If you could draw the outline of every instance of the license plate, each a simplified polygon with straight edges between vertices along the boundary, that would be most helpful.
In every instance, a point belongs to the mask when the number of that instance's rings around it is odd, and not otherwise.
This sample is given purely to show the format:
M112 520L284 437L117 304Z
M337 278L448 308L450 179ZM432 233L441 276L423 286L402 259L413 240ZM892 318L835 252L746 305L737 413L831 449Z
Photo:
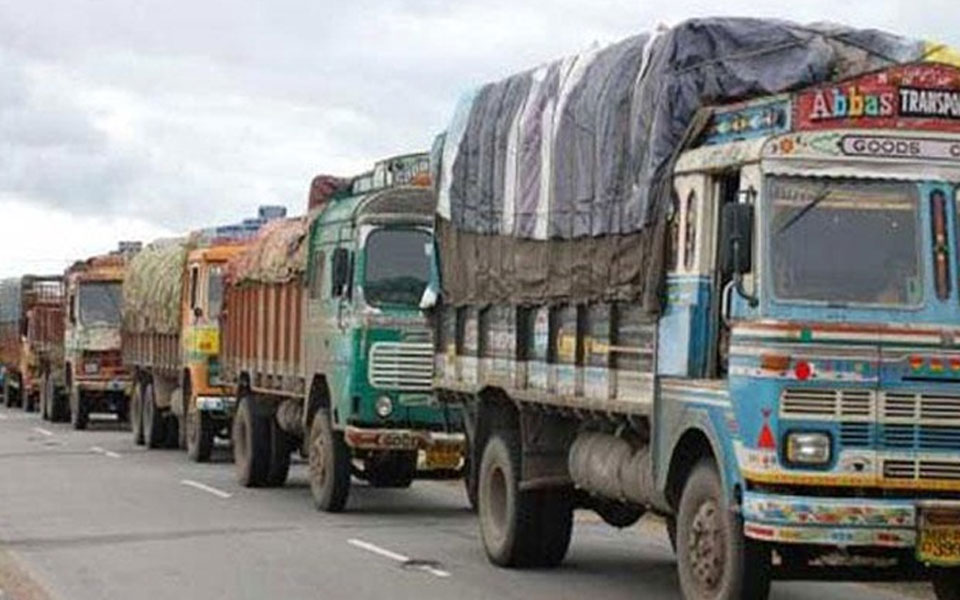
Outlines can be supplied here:
M936 510L922 513L917 545L917 557L919 561L941 566L951 566L960 565L960 513L954 510L940 511Z
M440 450L427 450L425 454L425 465L428 470L441 469L455 469L460 466L461 456L460 451Z

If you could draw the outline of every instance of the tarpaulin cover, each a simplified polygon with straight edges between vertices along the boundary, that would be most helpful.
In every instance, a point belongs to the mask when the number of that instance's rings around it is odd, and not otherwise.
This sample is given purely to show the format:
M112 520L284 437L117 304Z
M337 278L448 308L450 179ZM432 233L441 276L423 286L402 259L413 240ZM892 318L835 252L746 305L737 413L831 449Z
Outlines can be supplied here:
M883 32L830 25L803 26L785 21L732 18L695 19L661 32L637 35L605 48L595 48L485 86L462 98L449 125L440 152L437 234L441 250L444 299L451 304L582 302L598 300L641 300L650 313L658 312L663 271L665 216L672 192L668 177L675 157L707 121L703 107L793 90L830 80L843 79L893 64L922 59L926 45Z
M177 334L182 321L180 316L184 269L187 256L194 244L187 237L153 242L133 257L128 264L123 284L123 326L126 331L132 333Z
M267 283L280 283L291 280L305 271L307 260L307 239L309 216L278 220L270 222L261 229L255 241L243 252L232 258L227 267L227 274L231 283L238 284L248 280Z
M0 323L18 323L21 316L21 281L19 277L0 280Z

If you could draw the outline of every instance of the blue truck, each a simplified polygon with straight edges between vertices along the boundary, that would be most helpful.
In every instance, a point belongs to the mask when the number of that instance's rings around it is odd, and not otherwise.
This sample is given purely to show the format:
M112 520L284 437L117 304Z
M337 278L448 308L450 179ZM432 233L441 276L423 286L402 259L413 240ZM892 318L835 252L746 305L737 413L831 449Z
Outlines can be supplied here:
M593 509L610 525L626 528L648 512L662 516L675 551L684 598L765 598L776 579L870 580L931 580L939 600L956 599L960 591L960 205L960 71L955 64L916 61L871 65L846 77L831 77L697 110L658 180L664 183L643 228L626 228L629 200L609 212L603 202L616 177L603 172L603 123L622 122L585 109L604 101L602 92L591 99L570 80L589 79L601 57L594 51L482 88L463 103L434 153L440 178L436 235L438 251L433 308L436 342L436 388L443 401L463 405L470 448L470 486L477 499L481 537L489 561L504 567L557 566L568 552L575 508ZM642 281L651 270L660 270L659 285ZM633 42L649 55L650 40Z

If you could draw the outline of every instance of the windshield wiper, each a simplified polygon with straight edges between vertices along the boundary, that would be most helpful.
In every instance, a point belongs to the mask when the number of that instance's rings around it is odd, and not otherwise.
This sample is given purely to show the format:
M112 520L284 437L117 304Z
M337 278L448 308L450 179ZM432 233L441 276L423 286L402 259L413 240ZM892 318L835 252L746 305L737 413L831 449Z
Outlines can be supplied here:
M777 231L777 236L783 233L797 222L821 202L829 196L829 188L825 185L821 192L813 199L787 220Z

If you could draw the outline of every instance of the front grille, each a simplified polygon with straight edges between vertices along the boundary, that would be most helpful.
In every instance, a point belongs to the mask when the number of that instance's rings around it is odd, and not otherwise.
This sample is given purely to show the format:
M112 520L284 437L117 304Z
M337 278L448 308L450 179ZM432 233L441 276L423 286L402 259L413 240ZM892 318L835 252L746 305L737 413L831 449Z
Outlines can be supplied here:
M955 480L960 481L960 462L954 461L934 460L890 459L883 462L883 476L887 479L910 480L928 480L932 479L945 480Z
M871 435L871 428L869 423L863 422L861 423L842 423L840 429L840 441L843 447L866 447L870 446L872 442Z
M960 425L960 396L954 396L892 392L881 393L881 411L884 421L925 419L936 420L941 424L945 421L956 422L952 424Z
M791 388L784 390L781 399L781 418L821 418L831 420L858 421L871 421L874 417L874 394L871 390L853 389L834 390L824 389Z
M371 385L378 388L406 391L426 391L431 389L432 385L434 366L433 345L428 343L388 342L377 342L372 345L370 351L369 371L368 375Z

